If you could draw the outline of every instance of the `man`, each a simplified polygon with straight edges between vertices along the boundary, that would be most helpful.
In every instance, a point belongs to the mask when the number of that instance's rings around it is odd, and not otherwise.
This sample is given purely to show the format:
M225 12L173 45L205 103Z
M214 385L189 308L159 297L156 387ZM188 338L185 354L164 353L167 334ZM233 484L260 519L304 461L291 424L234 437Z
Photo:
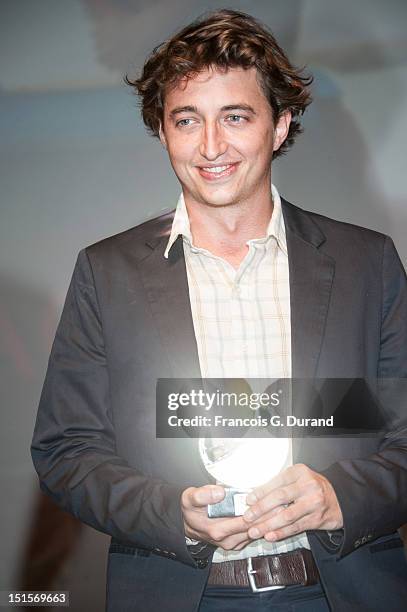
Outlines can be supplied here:
M146 63L141 78L132 83L141 97L144 122L166 149L183 191L176 210L83 250L79 256L55 340L40 405L32 451L43 489L60 505L85 522L112 536L109 558L107 597L109 610L339 610L402 610L407 596L407 567L396 529L407 520L407 437L402 421L382 438L341 438L292 440L292 465L249 495L246 515L215 519L207 517L207 505L223 499L224 489L207 481L193 440L155 438L155 393L157 378L219 377L266 378L405 378L407 374L407 295L405 275L391 240L386 236L304 211L283 200L271 182L271 161L291 145L300 129L299 117L310 102L309 82L294 69L270 33L250 16L224 9L192 24L156 49ZM256 573L249 579L249 561Z

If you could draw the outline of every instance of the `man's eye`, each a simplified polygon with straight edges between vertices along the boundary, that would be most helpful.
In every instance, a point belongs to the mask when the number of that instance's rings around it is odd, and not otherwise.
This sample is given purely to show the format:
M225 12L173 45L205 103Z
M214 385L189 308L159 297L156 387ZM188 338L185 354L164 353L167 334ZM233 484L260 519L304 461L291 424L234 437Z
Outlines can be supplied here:
M184 118L186 119L181 119L176 122L176 126L182 127L187 126L191 124L193 120L189 118Z
M235 114L234 114L226 117L227 120L232 123L242 123L247 120L247 118L243 116Z

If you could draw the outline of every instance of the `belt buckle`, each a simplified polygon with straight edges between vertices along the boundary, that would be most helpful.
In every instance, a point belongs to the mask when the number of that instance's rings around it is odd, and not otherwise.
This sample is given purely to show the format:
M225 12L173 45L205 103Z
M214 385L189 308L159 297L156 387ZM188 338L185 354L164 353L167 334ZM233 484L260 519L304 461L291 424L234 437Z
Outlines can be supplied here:
M270 586L262 587L257 587L255 580L255 575L258 571L253 569L252 557L247 557L247 568L249 583L251 588L253 592L262 592L280 589L284 589L286 587L283 585Z

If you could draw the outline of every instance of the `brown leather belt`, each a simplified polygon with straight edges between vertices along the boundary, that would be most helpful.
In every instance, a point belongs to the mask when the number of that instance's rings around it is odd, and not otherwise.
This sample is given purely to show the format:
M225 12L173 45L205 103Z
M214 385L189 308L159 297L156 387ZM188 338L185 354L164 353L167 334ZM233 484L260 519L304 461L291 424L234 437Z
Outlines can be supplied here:
M261 556L233 561L228 561L217 563L212 563L208 581L208 585L214 585L251 587L254 592L294 585L301 585L305 586L316 584L319 580L318 570L310 550L303 548L299 548L290 552L273 555Z

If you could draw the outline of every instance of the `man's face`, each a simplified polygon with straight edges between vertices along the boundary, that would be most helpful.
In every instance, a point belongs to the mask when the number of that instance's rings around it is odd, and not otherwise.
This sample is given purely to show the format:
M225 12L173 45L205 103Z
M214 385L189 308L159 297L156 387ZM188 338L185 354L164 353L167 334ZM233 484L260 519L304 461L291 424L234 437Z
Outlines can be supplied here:
M290 113L284 114L274 126L271 108L258 82L255 69L231 68L226 73L210 68L187 80L183 80L166 94L164 106L164 120L160 137L168 152L172 166L182 186L187 202L196 202L216 207L237 204L270 193L271 165L272 156L286 138L290 120Z

